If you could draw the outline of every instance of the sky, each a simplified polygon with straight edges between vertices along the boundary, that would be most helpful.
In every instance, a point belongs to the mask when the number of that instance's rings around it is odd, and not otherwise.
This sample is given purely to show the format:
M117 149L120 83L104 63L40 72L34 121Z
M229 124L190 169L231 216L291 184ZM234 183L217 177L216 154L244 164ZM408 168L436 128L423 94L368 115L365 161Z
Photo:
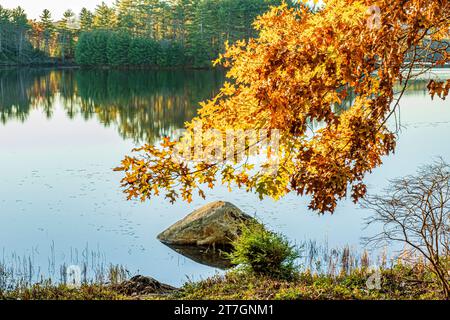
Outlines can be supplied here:
M44 9L50 10L52 14L52 18L56 20L62 18L63 12L68 9L72 9L75 13L79 13L82 8L85 7L91 10L93 10L96 6L102 2L102 0L70 0L66 1L56 0L0 0L0 5L6 8L10 9L19 6L23 8L27 14L28 18L33 19L38 19ZM103 1L109 5L115 2L114 0L105 0Z

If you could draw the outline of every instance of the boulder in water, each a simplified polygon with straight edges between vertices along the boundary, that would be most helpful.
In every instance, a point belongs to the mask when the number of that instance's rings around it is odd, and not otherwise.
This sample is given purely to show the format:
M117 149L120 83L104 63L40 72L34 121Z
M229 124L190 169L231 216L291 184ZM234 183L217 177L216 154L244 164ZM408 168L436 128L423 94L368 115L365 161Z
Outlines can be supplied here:
M162 242L168 245L203 246L216 245L227 246L240 235L242 226L254 221L254 219L229 202L217 201L204 206L196 210L181 220L177 222L158 235L158 239Z

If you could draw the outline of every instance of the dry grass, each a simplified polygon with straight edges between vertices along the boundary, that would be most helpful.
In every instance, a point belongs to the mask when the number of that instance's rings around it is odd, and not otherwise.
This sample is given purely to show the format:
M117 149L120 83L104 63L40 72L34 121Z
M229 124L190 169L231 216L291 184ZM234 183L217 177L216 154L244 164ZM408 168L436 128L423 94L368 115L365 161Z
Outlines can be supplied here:
M396 300L407 299L443 299L444 297L436 283L434 275L421 265L410 266L398 264L393 268L381 270L381 288L369 290L366 283L373 272L369 269L355 269L348 274L330 275L323 275L301 272L295 281L282 281L256 276L236 270L228 273L223 276L216 276L197 283L187 283L175 298L192 300L203 299L223 299L227 300L256 299L283 299L322 300L373 299L377 300L382 299Z

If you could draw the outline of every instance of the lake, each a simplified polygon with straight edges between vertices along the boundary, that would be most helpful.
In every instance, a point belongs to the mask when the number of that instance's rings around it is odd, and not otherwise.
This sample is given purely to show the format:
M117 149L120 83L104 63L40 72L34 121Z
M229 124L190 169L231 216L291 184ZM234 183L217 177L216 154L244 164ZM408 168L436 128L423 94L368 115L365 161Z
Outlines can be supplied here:
M173 134L195 115L199 101L212 97L222 84L224 76L222 71L145 71L13 69L0 71L0 261L16 265L17 269L24 268L33 269L33 273L58 277L58 266L76 264L85 261L102 268L109 263L125 265L131 273L145 274L172 285L179 285L188 279L199 280L221 271L192 261L155 240L157 234L198 207L215 200L230 201L249 214L255 215L275 231L281 232L297 243L312 240L337 248L349 245L359 251L361 237L375 231L364 229L364 219L370 213L360 209L349 200L340 203L335 214L322 216L307 210L308 199L290 195L278 202L267 199L262 201L255 195L236 190L230 193L223 186L207 192L207 200L196 199L190 204L179 202L173 205L163 198L157 198L145 203L127 201L120 188L121 173L111 171L133 148L146 142L155 143L163 136ZM396 153L384 160L383 165L366 178L370 193L379 191L388 186L388 179L414 173L419 165L429 163L438 155L450 161L450 102L429 98L426 88L427 80L413 82L401 101L401 126ZM450 78L450 71L440 70L439 78Z

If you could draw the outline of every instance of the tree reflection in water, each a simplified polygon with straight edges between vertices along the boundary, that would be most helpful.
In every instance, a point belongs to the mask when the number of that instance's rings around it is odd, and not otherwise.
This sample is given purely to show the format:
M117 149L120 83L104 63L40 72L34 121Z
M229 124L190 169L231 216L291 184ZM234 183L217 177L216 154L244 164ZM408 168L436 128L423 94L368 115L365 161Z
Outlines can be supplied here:
M192 119L196 114L198 102L213 97L222 85L225 76L222 70L208 71L161 71L139 70L124 71L118 70L80 70L68 69L64 70L36 69L11 69L9 70L0 70L0 122L4 124L13 119L25 122L33 109L42 110L47 117L51 118L56 108L61 107L70 119L80 116L86 120L95 119L105 126L115 126L123 139L132 139L137 143L152 142L165 135L171 135L174 131L183 127L185 121Z

